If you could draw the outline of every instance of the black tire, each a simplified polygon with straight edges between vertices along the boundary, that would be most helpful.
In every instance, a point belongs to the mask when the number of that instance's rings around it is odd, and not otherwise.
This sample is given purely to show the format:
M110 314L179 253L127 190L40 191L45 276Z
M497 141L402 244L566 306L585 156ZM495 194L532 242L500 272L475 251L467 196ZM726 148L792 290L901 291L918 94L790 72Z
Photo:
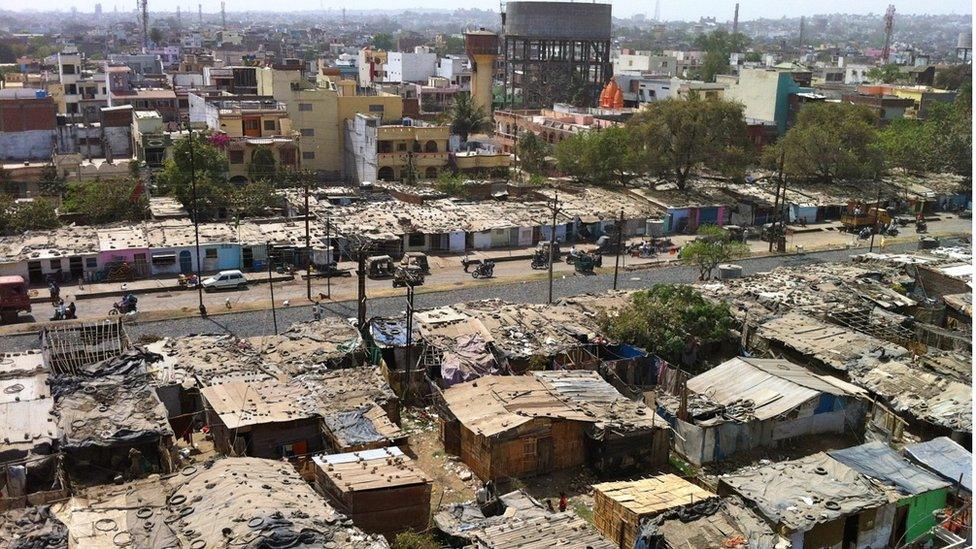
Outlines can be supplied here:
M119 315L119 310L113 307L109 312L108 315L111 316L115 316Z

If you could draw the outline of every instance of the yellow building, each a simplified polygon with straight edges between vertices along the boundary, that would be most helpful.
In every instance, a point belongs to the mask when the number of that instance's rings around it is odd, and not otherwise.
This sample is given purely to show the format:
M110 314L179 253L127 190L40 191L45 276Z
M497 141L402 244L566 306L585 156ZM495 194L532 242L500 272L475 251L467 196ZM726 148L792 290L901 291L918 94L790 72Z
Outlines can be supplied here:
M435 178L439 171L449 168L449 151L448 144L450 136L449 126L384 125L377 128L376 151L377 179L389 181L403 179L411 165L419 178Z

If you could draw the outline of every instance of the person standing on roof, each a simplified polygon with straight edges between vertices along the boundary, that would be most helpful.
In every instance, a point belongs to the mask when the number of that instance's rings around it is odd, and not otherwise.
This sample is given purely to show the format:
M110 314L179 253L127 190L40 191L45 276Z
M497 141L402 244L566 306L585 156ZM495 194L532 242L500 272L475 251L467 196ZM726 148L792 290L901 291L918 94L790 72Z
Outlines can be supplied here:
M566 512L568 505L568 500L565 492L560 492L560 497L559 501L558 506L560 512Z

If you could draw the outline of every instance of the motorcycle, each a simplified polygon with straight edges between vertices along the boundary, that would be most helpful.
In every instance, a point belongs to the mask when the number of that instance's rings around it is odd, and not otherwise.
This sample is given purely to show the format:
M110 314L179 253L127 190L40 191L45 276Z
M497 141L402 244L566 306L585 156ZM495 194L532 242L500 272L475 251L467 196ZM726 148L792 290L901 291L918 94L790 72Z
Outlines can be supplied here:
M531 268L536 270L545 269L549 268L549 257L541 253L536 253L533 257L531 261Z
M573 264L581 257L586 253L574 248L568 254L566 260L566 264Z
M493 278L493 271L495 264L493 261L487 260L477 265L476 269L471 273L472 277L476 279L485 278Z
M926 233L927 231L927 222L923 221L920 221L916 222L916 232L919 233Z
M108 312L110 316L133 313L137 311L137 298L131 294L127 294L122 300L114 304L112 309Z
M863 240L869 239L872 233L872 229L868 227L864 227L858 234L858 239Z
M54 316L49 319L52 321L73 320L77 319L75 303L66 306L62 303L55 307Z
M178 284L181 289L187 289L196 288L198 284L198 277L194 274L185 275L181 273L178 278Z

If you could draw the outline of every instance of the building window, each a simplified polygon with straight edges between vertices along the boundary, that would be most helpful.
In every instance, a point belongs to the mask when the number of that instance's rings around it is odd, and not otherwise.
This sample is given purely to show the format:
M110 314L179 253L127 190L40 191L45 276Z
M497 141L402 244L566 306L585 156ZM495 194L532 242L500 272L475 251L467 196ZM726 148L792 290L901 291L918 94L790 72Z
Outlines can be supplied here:
M276 129L276 121L274 120L265 120L263 123L265 132L266 131L275 131Z
M302 159L305 160L314 160L315 158L315 152L313 151L304 151L302 154Z
M426 239L424 233L410 233L408 236L408 245L411 247L423 247L426 243Z
M93 257L89 257L85 259L85 264L87 269L96 269L98 265L97 260L98 259Z
M299 111L302 112L309 112L313 110L313 105L310 103L299 103Z
M243 122L243 129L246 131L251 131L260 130L260 120L256 119L245 119Z
M369 105L369 112L377 112L381 113L384 112L384 108L382 104L373 104Z
M217 249L215 248L206 248L205 251L205 259L217 259L218 255Z
M314 137L315 133L314 128L303 128L300 130L301 136L306 137Z
M244 160L244 154L242 150L229 150L228 153L229 164L242 164Z

